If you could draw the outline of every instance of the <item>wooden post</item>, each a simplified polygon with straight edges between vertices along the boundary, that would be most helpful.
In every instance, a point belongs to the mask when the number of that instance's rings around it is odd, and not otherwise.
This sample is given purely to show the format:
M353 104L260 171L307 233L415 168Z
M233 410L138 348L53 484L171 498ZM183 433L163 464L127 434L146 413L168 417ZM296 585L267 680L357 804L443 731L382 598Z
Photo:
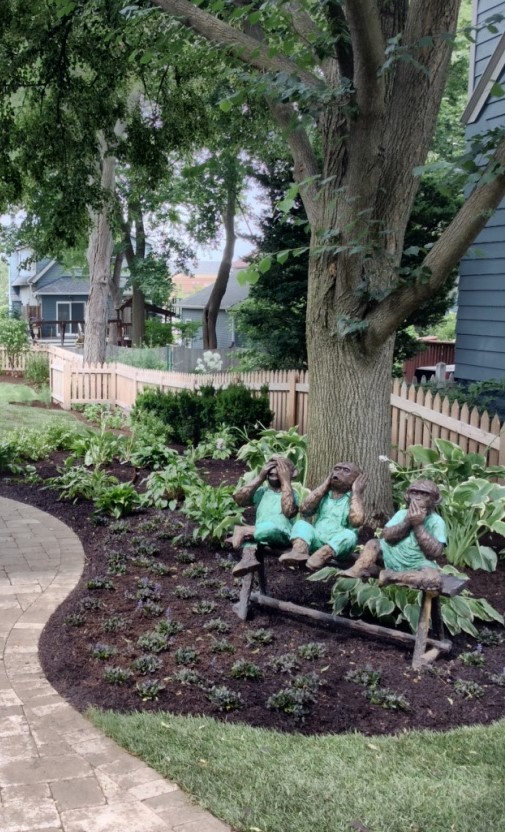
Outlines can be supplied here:
M287 394L286 419L286 425L282 427L286 429L293 427L297 424L297 397L296 386L298 379L298 373L295 371L290 371L288 380L289 386Z
M61 405L64 410L71 410L71 403L72 371L73 367L69 360L63 360L63 369L62 398Z
M421 609L417 631L412 664L412 668L416 670L420 669L424 662L423 660L426 650L431 613L433 593L427 592L423 592Z
M435 373L435 380L437 388L438 389L445 387L446 383L446 365L443 361L436 364Z
M505 423L504 423L501 430L500 435L500 442L498 456L498 465L505 466Z

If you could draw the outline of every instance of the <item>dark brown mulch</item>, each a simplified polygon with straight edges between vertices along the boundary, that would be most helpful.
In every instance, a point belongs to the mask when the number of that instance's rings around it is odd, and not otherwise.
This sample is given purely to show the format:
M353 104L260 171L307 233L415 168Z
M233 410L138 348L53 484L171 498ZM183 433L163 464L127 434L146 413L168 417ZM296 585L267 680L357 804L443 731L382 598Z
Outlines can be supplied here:
M126 711L163 709L179 714L208 714L227 721L309 734L360 731L366 734L392 733L411 728L445 729L465 724L488 723L505 715L504 689L489 682L488 673L501 673L505 665L505 644L484 648L485 667L464 667L457 654L475 648L475 641L464 634L455 638L452 656L438 659L435 673L411 671L411 652L399 646L342 631L335 633L279 615L256 610L247 624L240 621L231 608L237 589L228 567L234 558L228 551L212 545L194 543L182 513L150 510L120 522L110 521L97 526L90 503L68 504L57 502L55 492L2 477L0 481L0 495L44 509L69 525L82 540L87 559L80 583L47 624L40 642L41 662L50 681L66 699L82 711L89 705ZM103 681L104 666L113 665L131 669L131 662L143 653L136 640L162 619L145 617L137 608L139 583L144 578L160 585L162 609L185 628L173 638L169 650L159 654L163 668L152 676L135 675L131 683L119 687ZM315 703L303 722L265 706L269 696L290 684L290 674L275 672L269 665L270 660L314 641L324 646L325 656L314 661L298 658L297 673L316 672L324 683L319 689ZM277 597L328 611L329 585L307 582L305 573L281 567L274 556L268 562L269 591ZM363 698L361 687L343 679L346 673L369 665L382 673L381 684L405 696L411 705L408 711L387 711ZM505 564L502 560L497 573L472 573L470 588L475 595L486 597L502 614L505 610ZM175 664L176 649L183 647L196 649L199 657L194 668L204 680L205 688L188 687L169 678L184 666ZM236 482L243 468L236 462L207 461L201 465L203 477L212 484ZM207 689L214 685L225 686L242 695L242 709L222 714L207 700ZM240 658L256 663L265 673L261 681L240 681L230 677L230 667ZM455 694L453 682L458 678L476 681L485 688L482 699L464 699ZM135 690L135 683L156 677L164 686L156 701L143 701ZM272 644L247 647L246 633L261 628L272 630ZM101 608L83 612L83 627L70 626L67 616L81 612L82 599L99 600ZM171 571L157 578L134 554L151 550L150 561L163 564ZM116 648L117 654L106 662L90 657L90 647L103 642ZM107 575L108 560L113 552L126 558L126 574ZM131 622L119 634L104 631L104 622L121 613ZM36 467L43 478L54 475L63 455L56 454ZM203 628L208 619L222 618L231 628L224 636ZM87 589L87 581L100 575L113 581L114 590ZM205 574L194 578L183 575L190 564L181 562L181 556L204 566ZM191 587L197 595L184 601L173 592L180 585ZM192 608L203 600L216 605L211 613L197 614ZM215 642L227 639L234 652L216 652ZM122 465L113 472L124 480L131 479L133 472ZM175 543L173 536L183 534L183 540Z

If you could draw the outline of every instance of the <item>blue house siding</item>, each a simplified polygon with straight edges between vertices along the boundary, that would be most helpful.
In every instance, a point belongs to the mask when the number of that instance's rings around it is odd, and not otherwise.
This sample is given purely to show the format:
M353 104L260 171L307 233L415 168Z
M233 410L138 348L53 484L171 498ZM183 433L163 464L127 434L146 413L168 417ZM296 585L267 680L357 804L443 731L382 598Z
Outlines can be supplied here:
M220 309L216 324L216 333L218 349L227 349L231 346L233 333L231 319L226 311ZM191 321L201 323L202 319L203 309L186 309L181 306L181 319L184 321ZM203 331L201 327L192 342L192 346L196 348L203 348Z
M460 265L460 273L455 358L455 377L460 380L479 381L495 378L505 378L505 199L474 242ZM471 140L475 135L505 125L505 98L487 100L475 121L467 125L467 137ZM477 33L474 70L474 90L495 51L505 30L505 23L497 23L498 33L491 33L486 29ZM505 2L494 0L474 0L477 4L477 23L482 24L484 20L494 14L505 14ZM499 80L503 83L505 76L505 69L500 72ZM498 80L494 74L493 80Z
M41 300L42 316L42 320L58 320L57 309L56 304L59 302L86 303L88 299L88 294L82 295L64 295L42 296Z

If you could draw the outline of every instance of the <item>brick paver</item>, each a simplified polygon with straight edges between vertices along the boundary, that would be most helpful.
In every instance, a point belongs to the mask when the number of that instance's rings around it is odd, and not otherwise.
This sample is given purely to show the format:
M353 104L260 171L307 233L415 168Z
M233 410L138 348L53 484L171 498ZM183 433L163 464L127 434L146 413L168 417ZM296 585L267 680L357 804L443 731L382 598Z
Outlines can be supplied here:
M130 832L229 832L230 828L191 801L180 789L108 739L60 697L45 678L38 659L37 645L41 630L52 613L78 582L83 566L83 551L79 540L69 528L48 514L26 505L0 497L0 832L120 832L124 829Z

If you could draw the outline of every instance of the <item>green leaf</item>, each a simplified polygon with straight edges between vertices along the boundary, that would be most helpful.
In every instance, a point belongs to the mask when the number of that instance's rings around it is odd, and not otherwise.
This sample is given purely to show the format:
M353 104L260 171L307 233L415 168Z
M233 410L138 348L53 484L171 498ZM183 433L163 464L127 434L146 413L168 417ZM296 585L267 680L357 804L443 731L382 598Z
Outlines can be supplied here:
M374 604L375 608L375 614L379 617L392 614L395 609L395 605L393 601L389 599L382 593L381 596L376 600Z
M437 462L439 458L439 454L435 450L418 445L409 447L408 451L415 461L421 464L431 464Z
M420 608L418 604L409 603L404 607L403 611L403 615L408 622L412 631L415 632L417 628L419 619L420 612Z
M478 637L478 630L471 621L467 618L458 615L457 619L457 623L460 629L468 634L473 637Z
M308 576L307 579L309 581L319 581L326 580L331 577L335 575L337 571L334 567L325 567Z
M290 250L284 250L286 251L279 252L276 257L278 263L284 264L287 260L288 259L291 252Z
M261 274L268 272L271 267L272 262L272 258L270 256L266 256L260 260L259 265L258 263L258 268Z
M234 105L234 101L233 101L229 99L224 99L219 102L219 108L220 108L222 112L226 113L230 112Z
M452 608L449 603L441 604L441 616L445 625L451 634L454 635L459 631L458 619L456 613Z
M345 593L337 593L333 598L333 614L338 615L344 610L347 605L349 601L349 596Z
M491 548L486 546L477 545L475 546L471 546L464 554L464 562L472 568L475 569L481 569L488 572L492 572L496 570L497 562L497 555Z
M468 602L467 599L461 596L455 596L448 602L457 615L460 617L468 619L472 621L474 617L471 607Z

